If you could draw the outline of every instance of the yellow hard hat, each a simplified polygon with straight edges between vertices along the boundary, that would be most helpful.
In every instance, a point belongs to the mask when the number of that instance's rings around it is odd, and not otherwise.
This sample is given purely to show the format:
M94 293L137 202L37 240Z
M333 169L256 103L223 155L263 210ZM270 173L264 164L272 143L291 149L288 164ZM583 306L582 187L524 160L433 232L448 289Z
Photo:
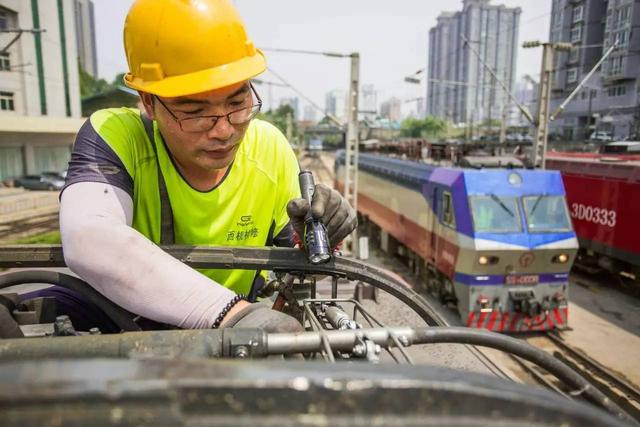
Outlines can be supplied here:
M267 68L264 55L248 37L243 23L237 11L228 0L136 0L129 11L124 28L124 41L129 71L124 77L124 83L131 88L164 97L174 97L203 92L232 85L249 79L263 72Z

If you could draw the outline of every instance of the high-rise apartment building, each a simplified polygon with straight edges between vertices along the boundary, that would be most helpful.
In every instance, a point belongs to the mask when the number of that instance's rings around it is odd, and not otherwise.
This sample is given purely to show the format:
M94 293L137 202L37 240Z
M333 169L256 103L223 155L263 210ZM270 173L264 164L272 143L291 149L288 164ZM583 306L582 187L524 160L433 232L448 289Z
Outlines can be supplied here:
M388 119L392 121L400 121L402 118L402 101L396 97L392 97L386 101L381 103L380 112L380 117Z
M507 96L466 43L463 36L479 54L483 62L494 71L511 91L515 85L516 55L518 45L519 21L521 9L490 4L490 0L463 0L463 10L456 12L444 12L438 17L436 26L431 29L429 35L427 77L427 114L432 115L458 123L467 122L480 122L490 119L498 119L501 115L503 105L507 103Z
M366 84L361 87L359 98L359 110L362 112L361 117L370 122L374 121L377 115L377 93L374 86L370 84Z
M94 9L94 5L92 0L74 0L74 6L75 20L77 39L77 48L79 65L89 74L94 78L98 78L98 72L96 46L95 24Z
M570 42L575 47L570 51L555 54L551 105L552 111L571 93L614 43L619 44L616 49L589 80L576 98L569 103L561 116L550 125L551 132L561 135L565 139L579 140L588 138L594 130L608 131L615 138L622 138L640 132L640 53L640 31L631 31L640 25L640 0L553 0L550 40L554 42Z
M306 105L303 110L303 120L309 122L315 122L317 119L317 113L315 108L311 105Z
M347 115L347 107L348 103L346 91L340 89L336 89L327 93L325 97L325 109L327 113L332 115L341 120L346 121Z

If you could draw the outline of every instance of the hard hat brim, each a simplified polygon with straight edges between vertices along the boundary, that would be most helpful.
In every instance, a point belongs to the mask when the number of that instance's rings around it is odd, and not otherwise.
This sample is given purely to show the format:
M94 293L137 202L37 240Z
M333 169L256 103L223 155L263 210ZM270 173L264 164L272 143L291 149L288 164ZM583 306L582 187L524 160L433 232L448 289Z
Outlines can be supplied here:
M246 57L231 63L183 75L167 77L154 81L144 81L140 78L136 78L130 73L125 74L123 79L125 85L133 89L164 97L176 97L205 92L229 86L253 78L266 70L266 61L262 51L256 49L255 55Z

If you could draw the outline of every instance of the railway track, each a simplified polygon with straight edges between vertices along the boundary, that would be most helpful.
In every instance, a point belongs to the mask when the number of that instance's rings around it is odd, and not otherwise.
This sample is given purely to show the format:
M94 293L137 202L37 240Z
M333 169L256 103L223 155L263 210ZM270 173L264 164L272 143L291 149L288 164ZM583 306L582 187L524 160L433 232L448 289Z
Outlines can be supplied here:
M300 162L301 169L308 169L313 171L316 182L325 184L333 188L334 182L333 170L329 167L328 163L332 163L333 161L329 154L322 153L316 156L305 156L301 157Z
M570 346L556 333L552 332L525 338L529 343L550 353L580 374L631 416L640 422L640 390L625 379L582 352ZM569 390L556 379L540 369L514 357L518 364L538 383L568 397L579 397L582 392L581 390Z
M57 211L42 213L37 215L4 222L0 222L0 242L5 243L18 238L40 233L50 232L58 229L58 212Z

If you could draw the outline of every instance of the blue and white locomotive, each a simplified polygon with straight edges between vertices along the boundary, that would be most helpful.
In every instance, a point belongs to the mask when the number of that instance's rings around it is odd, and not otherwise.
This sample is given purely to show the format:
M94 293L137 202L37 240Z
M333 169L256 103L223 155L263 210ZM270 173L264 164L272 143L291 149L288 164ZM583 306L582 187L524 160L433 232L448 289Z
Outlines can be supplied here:
M566 328L568 320L568 277L578 246L566 204L564 187L560 173L555 171L516 169L466 169L439 166L370 154L360 154L358 178L358 212L367 220L379 226L384 242L391 241L408 250L417 272L423 276L426 287L443 301L455 303L466 326L509 332ZM344 173L344 152L336 157L336 187L341 190Z

